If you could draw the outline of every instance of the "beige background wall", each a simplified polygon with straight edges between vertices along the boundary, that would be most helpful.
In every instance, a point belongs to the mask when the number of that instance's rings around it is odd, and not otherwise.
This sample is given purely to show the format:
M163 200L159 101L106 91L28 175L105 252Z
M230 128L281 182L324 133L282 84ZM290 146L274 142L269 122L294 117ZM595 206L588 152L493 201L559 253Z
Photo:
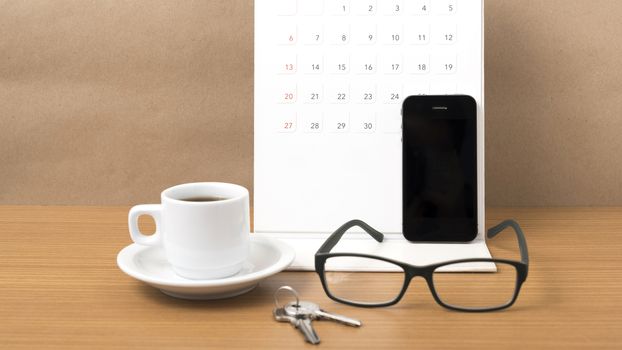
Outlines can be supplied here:
M253 1L230 1L76 1L56 0L52 1L0 1L0 204L128 204L158 200L159 189L185 181L214 180L236 182L252 188ZM487 200L489 205L622 205L622 53L622 1L613 0L488 0L486 4L486 142Z

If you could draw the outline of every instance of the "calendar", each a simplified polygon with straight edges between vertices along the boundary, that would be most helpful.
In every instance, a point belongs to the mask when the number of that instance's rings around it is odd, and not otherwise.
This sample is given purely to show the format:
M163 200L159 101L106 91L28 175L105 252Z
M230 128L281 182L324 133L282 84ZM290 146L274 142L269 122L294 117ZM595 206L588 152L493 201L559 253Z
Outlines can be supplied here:
M483 241L484 222L483 141L483 9L481 0L255 0L254 170L254 231L312 240L316 237L324 237L349 219L361 219L379 230L402 240L401 105L406 96L421 94L464 94L474 96L478 105L478 174L479 240Z

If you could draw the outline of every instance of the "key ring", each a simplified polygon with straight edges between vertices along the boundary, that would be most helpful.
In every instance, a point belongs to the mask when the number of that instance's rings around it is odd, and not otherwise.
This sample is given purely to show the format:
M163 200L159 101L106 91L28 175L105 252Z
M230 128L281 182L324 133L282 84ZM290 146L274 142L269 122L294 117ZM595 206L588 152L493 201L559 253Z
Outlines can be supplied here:
M282 286L276 290L273 295L276 308L282 308L279 303L278 300L278 293L282 290L287 291L294 295L294 296L296 300L296 307L298 307L299 303L299 296L298 294L292 287L288 286Z

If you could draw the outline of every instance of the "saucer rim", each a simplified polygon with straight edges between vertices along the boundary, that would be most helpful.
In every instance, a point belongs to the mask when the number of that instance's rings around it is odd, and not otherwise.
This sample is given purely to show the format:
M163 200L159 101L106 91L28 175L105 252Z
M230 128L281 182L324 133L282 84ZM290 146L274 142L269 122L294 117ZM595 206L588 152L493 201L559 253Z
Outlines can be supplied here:
M271 276L287 268L293 261L295 257L295 251L288 245L276 239L263 237L253 237L251 234L250 245L264 244L272 247L281 253L279 259L265 268L243 275L235 275L223 278L210 280L203 279L197 280L190 279L174 280L159 278L146 274L135 268L135 265L132 259L139 253L148 249L162 249L162 247L141 245L133 243L123 248L117 255L117 266L126 274L131 277L144 282L161 286L180 287L194 287L198 288L211 287L219 287L252 282Z

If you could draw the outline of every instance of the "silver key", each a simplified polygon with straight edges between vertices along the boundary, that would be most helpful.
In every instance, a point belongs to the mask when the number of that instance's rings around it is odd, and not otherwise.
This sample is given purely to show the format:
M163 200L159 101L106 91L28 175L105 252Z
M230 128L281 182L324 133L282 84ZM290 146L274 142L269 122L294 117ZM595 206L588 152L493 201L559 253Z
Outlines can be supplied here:
M306 341L312 344L320 344L320 339L311 324L311 319L302 315L294 316L288 315L286 311L282 308L277 308L273 309L273 314L275 319L280 322L290 322L294 327L298 329L302 332L304 336Z
M296 317L300 315L307 315L307 317L313 320L318 319L324 319L334 321L350 326L359 327L363 324L358 320L344 316L329 313L321 309L317 304L310 302L297 300L296 302L291 302L286 305L284 309L288 315Z
M312 344L319 344L320 340L311 323L312 319L301 314L292 316L287 314L283 307L280 306L278 298L279 292L284 291L291 293L295 298L295 304L299 304L299 297L297 292L290 286L282 286L276 290L273 296L275 305L275 309L273 309L273 314L276 320L280 322L289 322L302 332L306 341Z

